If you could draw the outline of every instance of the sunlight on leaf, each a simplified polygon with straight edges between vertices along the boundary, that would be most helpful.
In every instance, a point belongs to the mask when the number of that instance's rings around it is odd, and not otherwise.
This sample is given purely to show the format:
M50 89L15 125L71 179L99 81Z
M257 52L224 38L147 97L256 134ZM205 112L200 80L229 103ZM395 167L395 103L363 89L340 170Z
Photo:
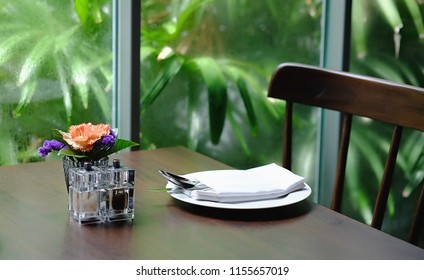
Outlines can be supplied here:
M168 47L164 47L161 51L157 57L158 60L163 60L168 58L174 55L175 55L175 53L172 48Z
M401 17L394 1L392 0L376 0L377 4L380 6L380 10L388 23L389 23L393 30L394 31L403 27L403 23L401 19Z
M84 25L87 21L89 13L89 1L91 0L74 0L75 9L80 20Z
M84 108L88 108L88 95L87 80L89 76L89 70L87 64L81 58L76 56L73 60L72 67L72 78L73 82Z

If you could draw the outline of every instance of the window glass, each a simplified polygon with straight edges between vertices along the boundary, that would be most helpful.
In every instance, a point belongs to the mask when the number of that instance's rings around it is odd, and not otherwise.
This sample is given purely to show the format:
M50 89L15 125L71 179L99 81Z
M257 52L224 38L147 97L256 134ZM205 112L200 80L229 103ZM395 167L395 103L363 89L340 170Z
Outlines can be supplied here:
M67 130L69 125L84 122L110 122L111 118L112 52L112 0L94 0L58 1L52 0L36 1L28 0L12 1L0 0L0 165L4 165L41 160L37 153L37 147L41 145L44 139L52 139L52 128Z
M282 162L282 122L284 114L284 102L271 103L266 99L268 82L277 65L284 62L300 62L315 65L319 64L322 1L277 0L261 1L231 0L147 1L142 1L141 69L142 109L141 117L142 147L150 149L167 146L183 145L238 168L246 168L269 162ZM302 128L296 137L311 140L311 144L296 148L303 154L294 162L294 170L312 178L306 173L312 172L315 152L316 114L307 109L299 108L296 113L296 125Z
M353 2L350 71L401 83L424 87L424 27L423 23L424 5L423 1L372 1L358 0ZM353 124L352 139L353 152L349 154L348 172L354 176L349 176L345 198L348 203L345 210L359 220L370 223L374 202L367 198L375 196L380 182L392 132L392 127L384 124L372 122L366 119L359 119ZM406 129L403 135L393 183L383 226L383 230L401 238L406 238L418 197L422 185L424 165L424 135Z

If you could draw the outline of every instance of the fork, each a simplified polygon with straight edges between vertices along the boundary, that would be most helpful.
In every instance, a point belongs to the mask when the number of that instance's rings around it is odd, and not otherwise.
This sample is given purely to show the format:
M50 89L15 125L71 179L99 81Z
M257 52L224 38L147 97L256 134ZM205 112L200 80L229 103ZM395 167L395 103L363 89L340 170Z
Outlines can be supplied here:
M199 182L199 181L186 178L163 170L159 170L159 173L164 177L170 182L182 188L187 189L192 188L201 182Z

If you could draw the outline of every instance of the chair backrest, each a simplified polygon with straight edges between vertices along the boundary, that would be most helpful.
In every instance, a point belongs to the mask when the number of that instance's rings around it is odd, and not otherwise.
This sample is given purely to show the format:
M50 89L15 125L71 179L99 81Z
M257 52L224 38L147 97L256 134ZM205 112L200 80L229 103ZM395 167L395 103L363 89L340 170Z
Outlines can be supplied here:
M424 132L424 89L405 85L398 84L379 79L300 64L290 63L285 63L278 66L269 84L268 97L285 100L286 104L283 153L283 166L291 170L292 132L292 124L293 104L298 103L337 111L342 113L343 119L342 124L335 182L334 184L331 208L336 211L340 212L341 208L344 181L352 120L352 116L360 116L394 125L392 139L378 193L375 203L371 226L380 230L382 225L399 147L403 129L405 127ZM424 221L424 187L421 187L421 193L408 237L409 242L417 244Z

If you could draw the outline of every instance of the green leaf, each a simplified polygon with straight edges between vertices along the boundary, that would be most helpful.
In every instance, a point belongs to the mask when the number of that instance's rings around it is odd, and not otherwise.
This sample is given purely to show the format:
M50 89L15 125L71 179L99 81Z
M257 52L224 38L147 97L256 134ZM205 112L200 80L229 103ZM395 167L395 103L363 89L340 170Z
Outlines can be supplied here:
M360 19L351 21L352 27L351 26L352 32L351 30L352 38L352 44L358 57L365 57L367 53L367 38L368 34L367 33L368 29L365 27L368 26L364 23L365 19ZM366 9L364 1L357 1L354 3L352 3L352 14L356 15L357 14L362 14Z
M53 139L54 139L62 143L66 143L63 139L62 134L61 134L59 129L52 129Z
M102 22L102 18L101 7L98 0L74 0L75 10L80 20L83 25L85 24L98 23Z
M252 135L257 135L257 123L256 114L254 110L251 95L252 90L248 89L247 85L248 83L250 89L253 87L253 92L260 92L263 90L256 80L252 78L251 74L247 73L244 69L244 65L238 65L231 60L229 64L225 63L223 70L226 75L229 79L234 80L244 104L247 113Z
M81 23L85 24L87 21L89 14L89 0L74 0L75 10L77 14L79 19L80 19Z
M229 122L233 125L231 125L233 133L244 153L247 157L251 157L252 153L251 151L244 135L241 128L242 125L236 119L233 115L232 110L229 110L228 116Z
M115 145L110 149L106 149L99 152L82 154L78 152L68 148L64 148L59 151L58 154L59 155L69 156L79 158L87 158L85 157L92 159L97 160L115 153L127 148L133 147L138 145L138 143L128 140L122 139L116 139ZM56 139L64 143L63 139L59 140L60 139Z
M226 80L219 66L213 58L209 57L201 57L203 58L198 58L193 61L200 71L207 88L209 105L209 117L211 140L214 144L219 143L225 121L227 102L227 87Z
M89 68L82 58L77 56L73 58L72 69L72 77L73 83L82 103L84 108L87 109L88 107L88 86L87 88L88 79L90 71Z
M192 28L192 27L201 23L202 16L204 11L204 7L209 4L213 0L192 0L187 2L189 4L183 3L179 3L180 1L174 3L178 3L173 10L173 14L178 18L173 35L175 36L177 35L181 36L182 33L186 30ZM181 7L185 8L181 11L180 9Z
M87 157L87 155L83 155L75 153L76 152L68 148L62 148L58 153L58 155L63 156L69 156L79 158L83 158Z
M141 46L140 49L140 61L144 61L145 60L151 55L154 53L155 53L156 49L150 46Z
M13 112L13 114L16 118L16 116L20 116L26 107L30 102L35 92L36 87L37 85L37 81L30 81L25 84L22 88L21 93L21 97L19 102L18 105Z
M67 80L67 76L65 72L64 67L61 60L56 56L58 55L54 55L55 64L58 78L62 93L63 97L63 101L67 118L68 122L69 121L71 120L72 110L72 103L70 89Z
M52 47L53 41L47 37L43 37L45 38L40 38L39 42L33 48L26 58L24 63L21 69L18 80L18 86L22 86L26 82L33 76L35 76L37 71L45 60L50 54Z
M149 107L159 95L168 83L177 75L181 68L184 63L184 59L178 56L174 56L169 58L169 63L163 72L159 74L157 78L153 83L151 87L148 91L143 97L141 101L142 107L143 110Z
M401 18L401 17L394 1L392 0L377 0L377 3L380 7L380 9L383 14L383 15L394 31L395 32L400 29L403 25Z
M246 109L249 121L253 135L257 135L257 121L252 102L246 84L244 80L239 78L237 81L237 85Z
M370 69L368 70L373 72L374 76L380 77L387 80L399 83L405 83L405 82L402 76L398 71L398 69L393 67L390 62L390 59L383 57L369 56L365 62L364 60L364 65Z
M26 36L26 32L20 32L22 33L17 33L8 37L7 39L0 43L0 65L4 63L9 59L12 57L13 51L12 53L13 50L18 48L25 40L27 40Z
M136 146L140 145L139 144L135 142L129 140L123 139L118 139L120 138L116 139L115 145L111 148L113 149L108 150L108 155L115 153L124 149Z
M106 118L110 116L110 108L108 95L105 92L104 87L103 89L101 84L100 86L99 80L95 79L90 79L88 82L90 87L92 90L92 94L95 96L104 117Z
M418 2L417 0L405 0L405 3L410 13L418 33L419 37L420 38L424 38L424 28L423 19Z

